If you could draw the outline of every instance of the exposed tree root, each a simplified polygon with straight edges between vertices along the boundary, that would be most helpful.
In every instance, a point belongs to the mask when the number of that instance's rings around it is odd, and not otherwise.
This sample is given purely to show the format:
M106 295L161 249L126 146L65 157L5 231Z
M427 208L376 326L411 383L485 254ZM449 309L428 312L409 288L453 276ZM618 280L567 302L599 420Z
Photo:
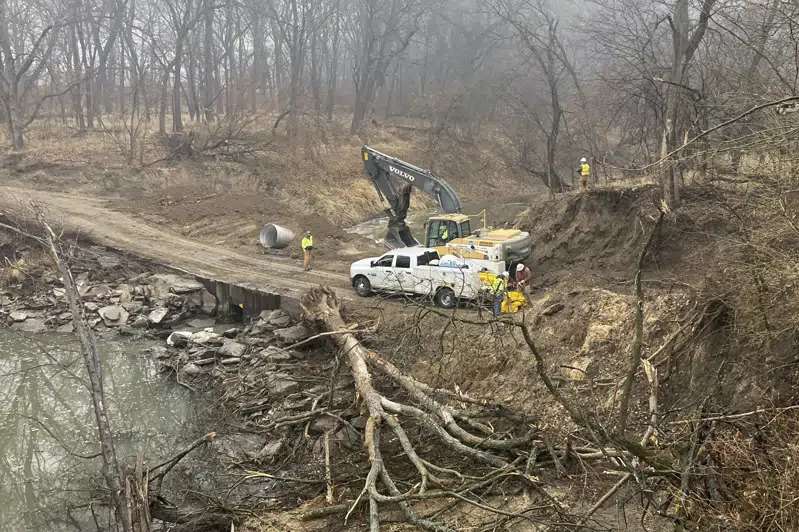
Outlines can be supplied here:
M349 507L347 517L362 500L369 502L370 531L376 532L380 525L380 504L390 503L399 505L408 522L426 530L437 532L448 532L453 530L440 522L420 517L413 508L411 502L419 499L452 498L501 515L514 516L518 514L497 509L468 497L472 490L490 486L503 476L515 476L533 482L515 464L525 462L526 454L519 450L529 450L536 430L530 430L525 436L502 439L495 436L492 429L470 418L468 413L446 405L439 398L455 398L467 404L486 404L471 398L432 388L404 374L388 361L362 346L348 329L339 312L339 306L333 291L319 286L303 296L303 308L306 319L325 332L337 332L326 336L346 358L355 382L355 387L369 414L364 433L364 442L371 466L360 495ZM407 431L408 423L435 437L452 455L493 468L492 472L482 478L469 477L456 470L439 466L421 457ZM405 493L400 491L381 450L381 435L391 434L416 471L416 480ZM388 397L374 387L371 370L379 372L399 387L414 404L408 404ZM479 435L466 430L462 425L478 431ZM533 518L519 514L523 519ZM381 492L379 485L388 493Z

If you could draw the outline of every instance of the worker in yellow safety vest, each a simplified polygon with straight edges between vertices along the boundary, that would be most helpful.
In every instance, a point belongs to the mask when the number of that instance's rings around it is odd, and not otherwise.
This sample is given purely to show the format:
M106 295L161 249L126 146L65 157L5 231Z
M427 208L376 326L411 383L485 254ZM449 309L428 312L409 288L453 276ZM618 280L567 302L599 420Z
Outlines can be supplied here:
M580 161L580 167L578 168L578 172L580 176L580 184L581 188L586 188L590 177L590 167L585 156Z
M503 300L505 296L509 274L506 270L496 277L491 287L490 292L494 298L493 307L493 313L494 317L498 317L501 313Z
M304 237L301 242L301 246L304 253L304 271L311 271L311 255L313 247L313 239L311 231L306 231Z
M447 243L449 239L448 238L449 234L448 233L447 223L444 223L440 225L439 230L439 238L441 242L441 246Z

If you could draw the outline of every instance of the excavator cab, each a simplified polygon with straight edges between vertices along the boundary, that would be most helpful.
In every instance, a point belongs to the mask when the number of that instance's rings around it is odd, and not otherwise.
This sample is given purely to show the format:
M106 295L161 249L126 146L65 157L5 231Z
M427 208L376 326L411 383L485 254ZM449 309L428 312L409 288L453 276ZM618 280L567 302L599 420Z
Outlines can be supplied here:
M450 242L455 239L468 237L471 233L470 225L468 217L464 215L456 214L457 215L434 216L427 222L426 235L426 247L436 247L445 246Z

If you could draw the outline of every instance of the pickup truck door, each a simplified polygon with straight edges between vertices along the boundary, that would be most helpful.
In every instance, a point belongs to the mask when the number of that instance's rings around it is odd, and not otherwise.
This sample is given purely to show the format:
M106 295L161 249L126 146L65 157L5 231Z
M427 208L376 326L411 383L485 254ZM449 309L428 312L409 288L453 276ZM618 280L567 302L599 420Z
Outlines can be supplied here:
M412 269L411 268L412 259L410 256L402 255L396 255L391 282L393 290L401 291L407 293L415 293L415 281Z
M394 290L396 285L392 280L394 277L393 270L394 254L389 254L381 257L374 261L369 273L369 279L371 284L374 289L383 290Z

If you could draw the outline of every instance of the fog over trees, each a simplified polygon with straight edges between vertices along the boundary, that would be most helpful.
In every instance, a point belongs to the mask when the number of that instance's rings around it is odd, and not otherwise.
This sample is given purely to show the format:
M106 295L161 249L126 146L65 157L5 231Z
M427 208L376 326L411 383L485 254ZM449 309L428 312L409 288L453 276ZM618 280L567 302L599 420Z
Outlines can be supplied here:
M584 154L598 163L597 170L614 171L658 164L667 196L676 203L685 171L708 172L708 146L725 151L734 169L741 163L740 144L752 143L752 132L768 130L772 136L785 133L776 113L754 113L679 150L689 139L754 107L794 96L799 75L798 2L773 0L573 0L569 2L531 0L0 0L0 54L3 62L0 97L10 145L19 150L27 143L25 130L42 117L71 124L78 134L104 125L105 116L123 117L129 133L140 119L154 122L162 134L181 133L199 123L241 122L249 117L271 115L277 133L295 136L301 115L329 121L345 115L353 135L369 124L399 117L424 120L432 134L446 131L474 143L486 134L505 136L508 164L532 173L556 190L572 180L575 161Z

